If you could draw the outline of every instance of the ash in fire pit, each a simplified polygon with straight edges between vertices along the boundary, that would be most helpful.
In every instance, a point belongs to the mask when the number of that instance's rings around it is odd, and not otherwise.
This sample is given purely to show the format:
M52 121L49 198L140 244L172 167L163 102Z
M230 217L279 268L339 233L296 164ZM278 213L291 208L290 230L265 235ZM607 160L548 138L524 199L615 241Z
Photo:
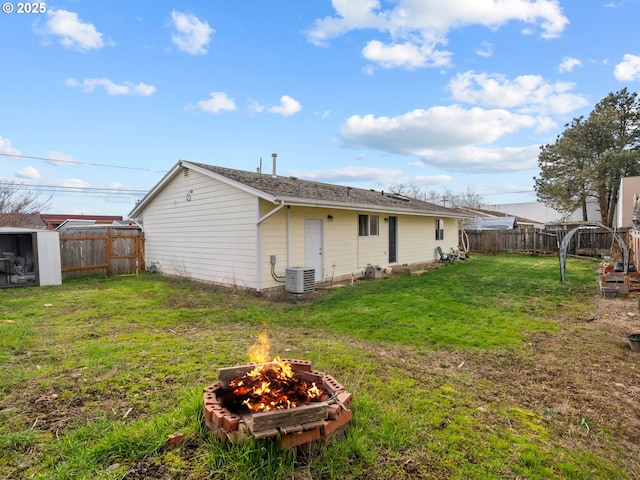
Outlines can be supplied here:
M280 449L286 449L328 437L352 419L351 409L352 395L330 375L312 370L310 361L277 358L273 361L220 369L217 382L204 389L204 414L206 426L222 440L240 444L254 438L277 437Z

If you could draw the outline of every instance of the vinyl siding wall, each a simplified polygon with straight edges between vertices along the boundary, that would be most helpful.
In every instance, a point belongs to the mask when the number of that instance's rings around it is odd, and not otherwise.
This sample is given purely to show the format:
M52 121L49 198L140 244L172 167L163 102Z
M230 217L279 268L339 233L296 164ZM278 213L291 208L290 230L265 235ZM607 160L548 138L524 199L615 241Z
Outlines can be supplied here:
M327 210L324 216L325 220L325 238L324 242L325 248L325 280L348 278L353 274L357 276L361 273L361 269L358 264L358 212L345 210ZM334 220L330 222L326 220L328 214L334 215Z
M287 267L306 266L305 219L317 219L323 222L323 260L324 266L322 276L324 280L360 273L362 269L358 267L357 256L358 244L357 213L353 211L302 207L285 208L266 220L261 227L262 247L261 264L264 289L284 284L273 279L271 275L270 255L276 255L277 259L275 274L283 278ZM271 204L263 201L260 206L263 214L275 207ZM333 221L328 220L328 215L333 215Z
M287 220L288 210L286 206L260 224L260 235L261 241L260 252L260 261L261 279L262 288L269 288L285 284L276 280L272 276L270 259L271 255L276 255L276 264L274 270L275 275L284 277L286 267L290 266L288 262L288 224ZM278 207L270 202L260 200L260 216L264 215Z
M398 263L403 264L425 263L439 259L436 249L437 245L441 247L444 253L448 253L452 247L458 246L458 224L456 218L431 217L399 216L398 221ZM444 240L436 240L436 222L437 218L444 219Z
M321 219L323 223L323 258L324 268L323 277L325 281L349 278L353 275L359 277L368 264L384 266L388 266L389 226L383 219L390 215L379 212L354 211L318 208L285 207L261 224L261 264L263 288L269 288L284 284L273 279L271 273L270 255L276 255L276 263L275 274L284 278L286 267L305 266L305 219ZM425 263L439 260L435 249L439 244L445 253L458 244L457 219L445 218L445 229L444 240L435 241L436 218L398 215L397 219L397 264ZM379 235L358 236L358 214L379 216ZM261 216L276 207L273 204L261 201ZM328 220L329 215L333 215L333 221Z
M256 197L190 170L186 177L181 170L144 209L142 218L145 232L145 259L147 266L156 263L159 272L204 281L251 288L257 288L256 257L257 242L256 237L258 210L258 201Z

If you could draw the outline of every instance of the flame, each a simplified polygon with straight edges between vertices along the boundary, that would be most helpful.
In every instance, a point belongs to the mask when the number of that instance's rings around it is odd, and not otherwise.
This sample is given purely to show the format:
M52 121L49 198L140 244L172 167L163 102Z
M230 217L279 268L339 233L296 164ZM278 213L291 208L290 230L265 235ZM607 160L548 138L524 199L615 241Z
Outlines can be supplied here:
M258 339L256 341L253 345L249 347L248 352L249 357L251 362L262 363L270 361L270 353L271 343L267 333L263 332L258 335Z
M227 400L232 404L248 409L253 412L263 412L274 410L293 408L299 405L315 401L320 401L324 392L313 383L297 377L290 364L276 357L270 362L270 354L271 342L267 333L260 333L255 343L247 351L251 362L259 363L252 370L229 382Z
M314 382L310 382L296 376L290 364L276 357L271 363L264 363L256 367L242 376L229 382L227 398L229 402L243 407L253 412L263 412L293 408L314 401L320 401L324 392Z

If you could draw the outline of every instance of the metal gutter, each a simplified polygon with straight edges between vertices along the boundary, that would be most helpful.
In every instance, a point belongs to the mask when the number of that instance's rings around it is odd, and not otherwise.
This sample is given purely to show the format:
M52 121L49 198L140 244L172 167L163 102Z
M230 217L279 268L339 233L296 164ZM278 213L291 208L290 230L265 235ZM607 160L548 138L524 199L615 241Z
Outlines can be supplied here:
M398 215L408 215L425 216L430 217L435 216L457 218L472 218L472 216L460 213L453 213L449 210L437 210L431 211L410 209L406 208L393 208L366 203L360 204L314 200L305 201L298 198L276 197L276 200L283 202L290 206L306 207L329 208L344 210L353 210L377 212Z

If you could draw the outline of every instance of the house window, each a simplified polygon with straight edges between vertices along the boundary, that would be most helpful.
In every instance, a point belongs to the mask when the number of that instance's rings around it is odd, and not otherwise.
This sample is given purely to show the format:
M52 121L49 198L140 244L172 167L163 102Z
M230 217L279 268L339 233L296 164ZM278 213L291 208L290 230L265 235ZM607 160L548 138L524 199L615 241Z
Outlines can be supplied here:
M368 234L368 215L359 215L358 218L358 228L359 232L358 235L361 236L367 236Z
M358 215L358 236L379 236L379 215Z
M375 215L371 215L370 217L369 215L369 234L372 236L378 236L379 234L379 216Z
M444 219L436 219L435 223L436 221L435 228L436 226L435 235L435 239L438 240L444 240Z

